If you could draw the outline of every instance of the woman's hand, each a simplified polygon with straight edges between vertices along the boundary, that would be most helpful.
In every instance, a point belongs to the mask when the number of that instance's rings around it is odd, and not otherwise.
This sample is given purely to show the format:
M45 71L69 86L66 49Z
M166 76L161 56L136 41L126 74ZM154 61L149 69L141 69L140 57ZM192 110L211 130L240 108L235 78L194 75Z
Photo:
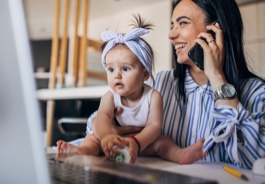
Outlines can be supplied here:
M111 131L112 129L113 134L118 134L116 135L124 136L132 134L134 134L138 133L142 131L143 127L141 127L127 126L123 127L116 125L115 121L111 126Z
M104 136L101 141L101 146L104 153L107 158L111 158L113 154L113 153L117 153L118 151L119 150L115 149L115 146L122 148L126 147L125 146L125 140L124 138L119 136L115 134L109 134L105 136Z
M207 26L207 29L212 31L215 32L215 40L213 37L210 33L203 32L198 35L198 37L199 38L195 41L201 45L204 51L204 69L205 73L209 80L213 80L217 77L224 76L223 72L224 52L224 38L223 33L219 24L217 22L213 25L211 25ZM203 41L204 40L199 39L201 37L205 38L207 40L208 44Z
M116 125L116 123L113 119L111 127L113 134L116 134L122 136L132 134L138 133L142 131L143 127L127 126L123 127ZM114 116L115 117L123 112L123 109L121 107L117 107L119 108L115 109Z
M111 129L114 135L115 134L122 136L127 135L134 134L138 133L142 131L143 127L128 126L124 127L118 126L114 120L114 118L111 125ZM97 136L97 133L95 129L96 118L98 117L94 117L91 121L91 125L92 129L96 136ZM121 107L117 107L119 108L115 109L114 116L115 117L123 112L123 109Z

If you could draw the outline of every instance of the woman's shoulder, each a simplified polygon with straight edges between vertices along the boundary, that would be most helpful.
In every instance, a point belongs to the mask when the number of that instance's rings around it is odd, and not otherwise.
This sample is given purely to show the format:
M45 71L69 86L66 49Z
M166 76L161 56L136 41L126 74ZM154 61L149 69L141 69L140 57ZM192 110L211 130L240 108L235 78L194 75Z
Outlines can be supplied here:
M155 76L155 89L161 93L166 91L170 91L169 89L174 86L176 79L175 81L174 74L174 69L170 69L172 70L162 71L158 72Z
M145 80L145 84L146 84L152 87L156 88L157 84L159 84L163 82L169 81L170 79L170 81L174 80L174 69L170 69L172 70L167 70L159 71L159 72L155 74L155 78L156 79L152 80L149 78L146 82Z
M244 88L242 89L249 88L257 88L255 89L260 88L264 90L265 90L265 84L264 80L263 80L259 78L250 78L246 80L245 81L242 86Z
M159 80L159 81L162 80L168 79L166 80L170 79L174 79L174 69L170 69L172 70L166 70L160 71L155 75L156 81Z
M156 75L167 74L168 75L172 74L173 76L174 70L175 69L171 69L167 70L163 70L159 71Z
M256 78L250 78L246 80L245 81L241 86L241 90L242 94L245 98L255 97L256 95L256 97L261 95L264 96L265 92L265 83L262 79Z

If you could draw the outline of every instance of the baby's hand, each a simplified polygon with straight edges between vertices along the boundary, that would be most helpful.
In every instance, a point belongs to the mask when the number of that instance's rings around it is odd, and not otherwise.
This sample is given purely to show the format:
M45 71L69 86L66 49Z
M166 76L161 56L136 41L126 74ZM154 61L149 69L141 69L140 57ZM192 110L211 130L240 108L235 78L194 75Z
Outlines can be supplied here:
M128 145L130 152L131 159L130 163L132 164L136 161L138 154L139 149L137 143L131 138L127 137L125 138L126 144L127 147Z
M113 153L117 153L118 151L119 150L115 149L115 146L122 148L126 147L125 146L125 142L124 138L119 136L120 135L112 134L108 134L110 135L106 135L101 141L101 146L104 153L107 158L111 158Z

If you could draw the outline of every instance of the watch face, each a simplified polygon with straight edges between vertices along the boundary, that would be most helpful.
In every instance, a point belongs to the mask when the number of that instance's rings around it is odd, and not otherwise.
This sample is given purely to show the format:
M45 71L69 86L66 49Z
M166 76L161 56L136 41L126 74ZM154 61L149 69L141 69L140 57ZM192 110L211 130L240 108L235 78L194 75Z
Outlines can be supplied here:
M236 91L233 85L229 84L226 84L222 86L222 91L223 95L227 98L231 98L235 96L236 95Z

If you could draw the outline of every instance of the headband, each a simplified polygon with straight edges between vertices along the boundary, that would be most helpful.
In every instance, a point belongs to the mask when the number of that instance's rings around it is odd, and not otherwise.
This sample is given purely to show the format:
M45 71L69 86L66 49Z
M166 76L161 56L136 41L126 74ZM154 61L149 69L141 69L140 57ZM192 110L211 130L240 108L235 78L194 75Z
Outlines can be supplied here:
M102 32L101 37L101 38L104 42L108 42L105 47L103 51L101 61L102 59L102 64L105 70L106 70L106 62L105 58L107 53L116 45L120 43L122 43L126 45L137 57L144 67L145 67L149 74L153 73L152 72L152 56L151 51L146 43L142 40L139 37L148 33L150 32L146 29L142 28L134 28L129 32L125 34L119 34L115 31L111 30L109 30Z

